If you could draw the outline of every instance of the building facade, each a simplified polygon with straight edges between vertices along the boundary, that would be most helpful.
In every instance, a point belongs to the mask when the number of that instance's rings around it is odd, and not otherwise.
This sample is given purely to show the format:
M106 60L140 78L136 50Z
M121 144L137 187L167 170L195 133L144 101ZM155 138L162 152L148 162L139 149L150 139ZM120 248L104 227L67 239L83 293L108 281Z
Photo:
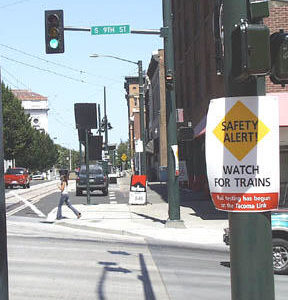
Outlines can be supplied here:
M152 56L148 67L144 90L145 92L146 116L146 149L147 169L148 181L166 181L167 175L167 149L166 104L165 88L164 53L162 49L154 52Z
M222 42L223 32L222 24L223 5L223 1L197 0L192 1L180 0L173 0L173 20L175 63L176 91L176 108L184 110L184 122L191 122L194 132L194 137L193 141L189 141L179 144L179 158L186 162L190 188L196 190L203 190L207 189L205 157L205 136L206 116L210 99L217 98L224 96L223 59L223 46ZM288 3L275 1L269 1L270 16L264 19L264 23L268 25L271 34L282 29L288 32ZM273 84L266 75L266 94L278 94L279 98L288 100L288 87ZM282 120L280 124L280 137L283 141L281 147L281 162L285 162L286 168L288 161L288 152L286 152L286 139L283 132L288 135L286 132L287 121ZM281 169L281 181L288 182L288 171L284 175L283 166Z
M166 181L167 175L167 141L166 118L166 98L165 93L164 50L158 50L153 53L144 79L144 120L145 140L143 144L146 154L146 168L147 176L149 181ZM125 82L124 87L126 91L126 97L128 112L129 140L131 159L131 168L133 173L137 173L140 168L140 154L137 150L137 144L140 139L140 118L139 95L139 77L125 77Z
M24 109L25 113L30 115L31 123L34 128L38 130L48 132L48 98L36 93L26 90L12 90L12 93L22 102L22 106Z
M125 81L124 86L126 93L125 97L127 102L128 120L128 127L130 155L131 159L130 163L131 165L131 169L133 173L139 171L139 155L135 151L136 140L140 140L140 120L139 97L139 77L134 77L128 76L130 77L125 77Z

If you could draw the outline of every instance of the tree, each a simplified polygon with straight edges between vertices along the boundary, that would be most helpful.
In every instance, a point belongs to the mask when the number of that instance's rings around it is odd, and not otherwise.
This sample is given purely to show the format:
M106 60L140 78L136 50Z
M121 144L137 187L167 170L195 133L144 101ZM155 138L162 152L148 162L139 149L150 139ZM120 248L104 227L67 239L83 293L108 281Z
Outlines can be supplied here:
M121 139L120 143L117 148L117 152L116 165L118 166L122 166L122 162L124 162L122 159L123 154L125 154L127 158L126 161L125 160L126 166L130 161L129 145L129 141L124 142L123 143Z
M58 155L56 146L55 145L47 133L39 131L32 127L30 120L30 116L25 113L20 100L16 98L9 88L2 83L1 87L2 89L3 119L4 159L10 160L11 159L15 159L16 165L25 167L32 171L40 170L41 171L45 171L51 168L56 163Z
M16 158L16 162L18 165L27 166L32 171L46 171L49 169L51 169L56 162L58 157L58 154L56 146L51 139L47 133L43 132L33 129L33 136L32 143L28 147L27 151L20 157Z
M4 151L4 159L8 160L20 157L25 153L28 147L32 143L33 135L33 129L29 119L29 115L25 114L20 102L13 94L9 88L2 83L1 87L2 89L3 118L3 129Z
M72 150L61 146L60 145L56 145L58 156L56 167L60 169L69 169L70 165L69 158L70 160L70 150L71 152L71 166L72 170L79 166L80 164L80 156L79 151Z

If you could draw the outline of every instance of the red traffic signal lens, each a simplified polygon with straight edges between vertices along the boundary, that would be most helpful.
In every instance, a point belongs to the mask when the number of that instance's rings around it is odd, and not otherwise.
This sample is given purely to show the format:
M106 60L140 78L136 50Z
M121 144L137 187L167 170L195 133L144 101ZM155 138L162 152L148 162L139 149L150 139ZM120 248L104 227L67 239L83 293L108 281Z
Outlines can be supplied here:
M58 26L59 24L59 16L56 14L52 14L47 17L49 18L47 18L49 23L54 26Z

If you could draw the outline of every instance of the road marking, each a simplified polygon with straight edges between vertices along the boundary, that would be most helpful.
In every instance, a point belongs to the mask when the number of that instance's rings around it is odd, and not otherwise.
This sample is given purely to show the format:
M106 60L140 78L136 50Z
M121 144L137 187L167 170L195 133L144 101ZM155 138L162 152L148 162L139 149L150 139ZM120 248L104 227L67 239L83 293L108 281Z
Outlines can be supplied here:
M46 217L46 215L41 212L37 207L30 202L24 198L19 196L17 193L13 192L10 193L14 195L14 196L22 202L25 204L21 206L10 211L5 215L10 216L22 210L27 207L31 208L38 216L42 217ZM40 199L34 202L34 203L39 201Z
M110 204L117 204L119 202L115 201L110 201Z
M117 186L113 187L115 186L111 187L111 185L109 185L109 190L111 191L115 190L116 191L120 190L120 188L121 187Z

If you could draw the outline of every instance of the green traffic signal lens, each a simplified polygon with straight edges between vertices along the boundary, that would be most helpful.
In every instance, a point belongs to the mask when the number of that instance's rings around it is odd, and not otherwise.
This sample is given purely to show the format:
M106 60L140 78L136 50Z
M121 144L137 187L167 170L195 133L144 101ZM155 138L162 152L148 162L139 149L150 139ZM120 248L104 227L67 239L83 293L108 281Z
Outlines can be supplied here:
M50 42L50 47L53 49L57 49L59 45L59 41L56 39L51 39Z

